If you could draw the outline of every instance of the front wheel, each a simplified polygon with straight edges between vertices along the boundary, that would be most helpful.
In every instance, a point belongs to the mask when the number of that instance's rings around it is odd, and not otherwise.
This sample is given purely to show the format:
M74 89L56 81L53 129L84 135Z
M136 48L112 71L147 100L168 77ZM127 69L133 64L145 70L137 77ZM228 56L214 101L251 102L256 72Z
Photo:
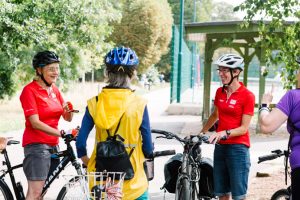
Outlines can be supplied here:
M86 178L85 180L84 176L75 176L74 178L70 179L68 183L62 188L57 197L57 200L80 199L88 199L89 197L89 193Z
M182 177L178 179L176 186L175 196L175 200L191 200L191 196L190 183L187 177Z
M1 179L0 182L0 199L3 200L12 200L13 198L13 196L9 188L5 182L3 182L5 181Z
M271 200L290 200L290 195L291 195L289 191L286 189L282 189L277 191L272 195Z

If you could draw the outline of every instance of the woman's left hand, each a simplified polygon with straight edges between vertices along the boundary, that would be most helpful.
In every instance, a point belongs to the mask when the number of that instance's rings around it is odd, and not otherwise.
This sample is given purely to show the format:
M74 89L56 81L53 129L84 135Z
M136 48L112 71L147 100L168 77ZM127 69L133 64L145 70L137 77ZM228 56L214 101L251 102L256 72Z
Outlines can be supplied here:
M208 141L212 144L215 144L220 140L224 138L227 138L227 135L225 131L222 131L214 133L210 136Z
M266 93L262 96L261 104L262 103L263 104L267 104L267 105L271 104L273 97L272 93L270 92Z
M63 105L63 109L67 112L72 112L73 110L73 106L71 102L65 102Z

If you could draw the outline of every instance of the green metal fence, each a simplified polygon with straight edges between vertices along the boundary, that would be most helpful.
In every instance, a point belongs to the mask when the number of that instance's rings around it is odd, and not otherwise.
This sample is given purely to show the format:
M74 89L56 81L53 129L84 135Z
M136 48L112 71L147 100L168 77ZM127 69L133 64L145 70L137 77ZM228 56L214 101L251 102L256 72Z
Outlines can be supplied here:
M171 86L170 99L170 103L175 102L181 103L180 102L182 93L193 86L195 73L193 73L195 62L195 54L194 57L192 53L189 49L185 41L183 41L182 46L182 62L181 60L182 66L180 67L178 66L179 44L179 32L176 26L174 25L173 24L172 31L171 52L171 57L172 55L171 62L172 67L171 70Z

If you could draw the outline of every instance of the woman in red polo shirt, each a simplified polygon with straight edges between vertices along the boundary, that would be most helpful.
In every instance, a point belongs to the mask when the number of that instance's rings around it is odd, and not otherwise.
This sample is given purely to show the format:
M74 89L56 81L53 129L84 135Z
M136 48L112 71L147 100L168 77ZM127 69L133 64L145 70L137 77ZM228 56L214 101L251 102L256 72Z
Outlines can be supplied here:
M216 92L215 100L214 102L215 108L201 132L207 132L214 124L218 119L218 127L215 133L210 136L209 141L214 144L218 142L220 145L215 145L214 156L214 189L215 195L219 197L220 200L229 200L230 196L235 200L239 200L246 199L250 161L249 149L250 145L250 140L248 128L252 117L254 113L255 97L253 93L251 92L238 80L239 76L243 69L243 58L234 54L225 54L218 59L215 63L218 67L219 75L223 85Z
M56 149L59 141L58 139L61 135L58 129L58 122L61 116L67 121L72 121L72 116L68 104L65 103L58 88L54 84L57 80L60 71L59 66L60 59L54 52L48 51L43 51L38 53L34 56L32 64L36 72L36 77L32 82L25 86L20 96L20 98L26 121L22 144L24 148L24 153L25 157L23 163L23 169L28 182L28 189L26 197L27 200L36 199L40 199L43 186L48 175L51 164L51 154L50 152Z

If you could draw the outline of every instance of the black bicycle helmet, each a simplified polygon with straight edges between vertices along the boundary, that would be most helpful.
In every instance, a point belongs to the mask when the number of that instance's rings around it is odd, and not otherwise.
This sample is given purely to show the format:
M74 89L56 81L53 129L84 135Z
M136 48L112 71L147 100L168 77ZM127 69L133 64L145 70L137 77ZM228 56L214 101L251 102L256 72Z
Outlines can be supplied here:
M49 64L54 63L59 63L60 61L60 60L59 56L55 53L51 51L46 50L46 51L39 52L35 55L33 59L32 64L34 68L35 69L39 67L43 67Z

